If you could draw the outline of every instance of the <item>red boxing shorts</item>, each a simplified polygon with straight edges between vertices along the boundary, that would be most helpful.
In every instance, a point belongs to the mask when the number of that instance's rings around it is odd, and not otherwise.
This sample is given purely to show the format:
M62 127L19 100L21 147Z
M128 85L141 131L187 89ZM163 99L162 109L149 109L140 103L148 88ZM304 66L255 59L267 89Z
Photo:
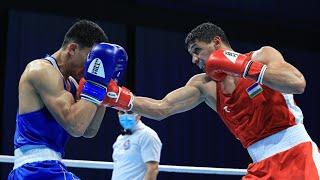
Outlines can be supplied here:
M246 175L241 180L249 180L258 179L260 180L275 179L319 180L320 170L320 155L319 150L316 145L311 139L304 128L303 124L298 124L263 139L249 146L248 151L254 163L249 164Z

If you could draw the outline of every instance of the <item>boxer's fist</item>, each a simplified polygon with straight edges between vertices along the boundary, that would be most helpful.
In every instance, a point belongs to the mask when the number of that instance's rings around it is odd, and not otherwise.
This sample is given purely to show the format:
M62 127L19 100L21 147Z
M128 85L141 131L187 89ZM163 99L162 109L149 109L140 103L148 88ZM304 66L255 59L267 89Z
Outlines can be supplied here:
M87 81L91 81L101 85L103 86L107 86L115 70L116 64L118 60L120 54L118 49L114 44L106 43L99 43L93 47L88 56L84 66L84 77Z
M117 45L115 45L118 50L118 58L116 59L116 63L115 70L112 76L112 79L119 83L121 80L125 71L128 61L128 57L126 51L121 46Z
M100 43L93 47L93 48L88 55L87 59L84 66L84 78L82 82L81 86L79 86L80 98L84 99L99 105L103 100L106 94L106 87L109 83L115 71L117 62L124 58L127 59L127 57L122 54L126 54L123 48L121 50L118 45L107 43Z
M220 49L213 52L209 57L206 62L205 72L210 76L214 75L214 74L223 72L230 75L243 77L246 78L246 77L257 78L259 75L264 65L261 63L256 61L252 61L249 56L231 51L227 50Z
M126 111L130 111L132 109L133 105L134 96L129 89L128 89L124 87L119 87L115 81L111 80L107 88L107 94L104 99L102 103L103 105L108 107L112 107L118 110Z

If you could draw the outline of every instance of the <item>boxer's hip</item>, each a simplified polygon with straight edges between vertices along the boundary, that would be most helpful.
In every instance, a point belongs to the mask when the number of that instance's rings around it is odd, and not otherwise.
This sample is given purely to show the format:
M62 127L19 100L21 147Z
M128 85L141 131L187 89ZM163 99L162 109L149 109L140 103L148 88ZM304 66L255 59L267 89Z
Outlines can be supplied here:
M31 163L45 161L61 161L61 154L43 145L26 145L14 150L14 154L15 158L14 163L14 168L12 169L15 169L27 163Z
M295 179L308 180L319 179L320 165L320 156L318 148L307 133L303 124L297 124L261 140L248 147L248 151L253 161L248 167L248 173L242 178L243 180L256 179L267 179L271 178L282 179Z
M65 166L61 161L61 154L43 145L25 145L15 150L14 154L15 156L14 167L8 176L8 180L23 179L31 179L35 180L40 179L38 180L49 179L65 180L67 179L78 180L79 178L72 173L67 170Z
M287 150L301 143L306 142L312 142L312 141L305 128L303 124L297 124L270 136L267 137L251 145L247 148L248 152L254 163L262 160L272 156L276 154Z

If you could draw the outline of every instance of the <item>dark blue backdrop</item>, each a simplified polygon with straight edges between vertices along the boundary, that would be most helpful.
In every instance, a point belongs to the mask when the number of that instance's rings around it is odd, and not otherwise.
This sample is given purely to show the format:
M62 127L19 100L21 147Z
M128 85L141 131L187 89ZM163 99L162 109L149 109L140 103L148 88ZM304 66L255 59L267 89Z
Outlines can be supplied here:
M172 116L160 122L143 118L144 122L157 131L163 144L161 164L197 166L246 168L250 158L239 142L230 133L216 114L204 104L201 105L190 111ZM42 57L46 54L55 52L60 46L63 39L63 35L75 19L71 18L15 11L9 13L9 23L7 49L7 56L5 68L3 111L1 136L3 137L0 154L13 155L13 138L15 123L15 116L17 105L17 90L19 78L26 64L31 60ZM172 32L140 26L135 29L134 55L135 54L133 66L134 70L134 94L160 99L173 90L182 86L195 74L201 72L191 62L191 57L184 48L184 39L186 34L182 32ZM319 101L319 90L318 81L319 77L316 67L320 67L319 52L309 52L308 50L292 49L284 47L276 47L282 52L287 61L300 69L305 76L307 81L306 92L302 95L297 95L296 100L304 113L306 127L314 141L319 144L319 139L317 105ZM116 119L114 110L108 110L98 135L94 139L72 138L66 149L66 159L80 159L112 161L112 144L116 137L119 129ZM111 41L127 47L127 30L125 25L98 22L106 32ZM158 180L185 179L239 179L239 176L194 175L189 174L160 173ZM83 179L111 179L111 170L71 169L73 172ZM229 37L234 50L241 52L247 52L258 48L264 45L273 45L273 41L266 44L258 44L254 42L240 42ZM1 179L5 179L11 168L12 164L0 164L1 170ZM190 31L194 27L188 27Z

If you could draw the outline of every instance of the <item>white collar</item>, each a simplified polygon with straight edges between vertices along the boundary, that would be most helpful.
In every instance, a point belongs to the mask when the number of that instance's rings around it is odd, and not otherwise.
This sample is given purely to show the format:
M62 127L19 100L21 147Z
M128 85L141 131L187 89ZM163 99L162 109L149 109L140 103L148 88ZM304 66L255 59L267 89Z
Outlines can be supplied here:
M144 122L143 124L141 120L139 120L139 123L138 121L134 128L131 129L132 134L133 133L137 131L142 130L145 126Z

